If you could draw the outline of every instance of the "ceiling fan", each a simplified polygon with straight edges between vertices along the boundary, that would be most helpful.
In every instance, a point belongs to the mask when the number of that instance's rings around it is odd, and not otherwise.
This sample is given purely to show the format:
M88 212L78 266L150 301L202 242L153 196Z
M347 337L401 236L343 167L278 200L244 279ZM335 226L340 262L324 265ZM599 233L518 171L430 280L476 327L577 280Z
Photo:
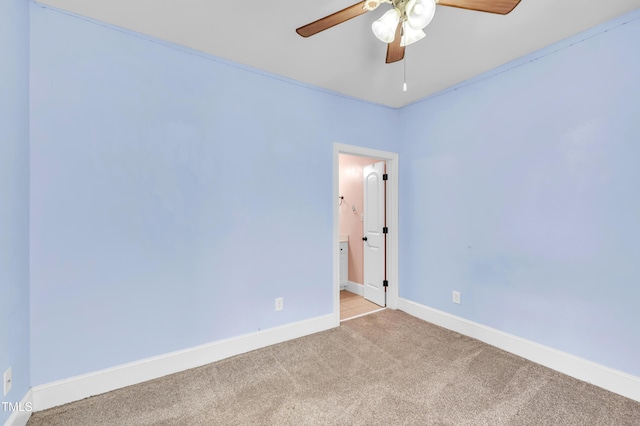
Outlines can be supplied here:
M304 37L308 37L377 8L382 3L390 3L393 7L372 24L372 30L378 39L389 44L387 48L386 63L392 63L403 59L406 46L426 36L422 30L429 24L435 13L436 4L483 12L499 14L508 14L519 4L520 0L365 0L296 29L297 33Z

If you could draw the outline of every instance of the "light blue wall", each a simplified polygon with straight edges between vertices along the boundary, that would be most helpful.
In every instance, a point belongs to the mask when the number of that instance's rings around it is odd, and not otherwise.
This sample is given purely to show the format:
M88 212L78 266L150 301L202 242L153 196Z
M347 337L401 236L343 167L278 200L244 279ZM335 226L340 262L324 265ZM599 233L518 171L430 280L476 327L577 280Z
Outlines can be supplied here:
M451 90L403 109L401 188L400 296L640 377L640 259L638 245L640 233L640 10L501 68ZM462 291L462 305L452 304L452 290Z
M332 308L332 142L339 142L401 152L400 296L639 376L640 330L637 319L640 270L634 255L640 235L640 173L637 167L640 106L639 18L637 12L549 48L437 96L396 111L331 94L33 4L32 9L31 212L31 385L36 385L164 353L329 313ZM274 297L285 297L285 311L274 313ZM462 291L462 305L450 303L453 289Z
M29 85L29 4L27 0L9 0L0 2L0 306L0 401L17 402L21 400L29 388L29 254L28 250L29 230ZM8 367L12 367L13 387L8 396L2 396L2 376ZM11 413L0 408L0 423L4 423Z
M327 314L332 311L332 278L333 142L392 150L399 123L398 111L330 94L34 4L32 8L31 213L31 281L32 385L36 385L230 337ZM284 297L285 311L274 312L274 298Z

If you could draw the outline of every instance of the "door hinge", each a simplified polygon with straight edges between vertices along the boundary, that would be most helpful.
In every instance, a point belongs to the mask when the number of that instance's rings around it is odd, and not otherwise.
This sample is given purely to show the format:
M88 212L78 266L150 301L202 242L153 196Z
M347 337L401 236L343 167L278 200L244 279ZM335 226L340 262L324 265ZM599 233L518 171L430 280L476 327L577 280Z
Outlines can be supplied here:
M387 175L386 173L382 175L383 179L383 181L387 181L388 179L388 173Z
M388 280L383 280L383 287L388 287Z
M383 231L382 229L383 234L388 234L389 230L388 232L388 227L384 226L386 227L383 227Z

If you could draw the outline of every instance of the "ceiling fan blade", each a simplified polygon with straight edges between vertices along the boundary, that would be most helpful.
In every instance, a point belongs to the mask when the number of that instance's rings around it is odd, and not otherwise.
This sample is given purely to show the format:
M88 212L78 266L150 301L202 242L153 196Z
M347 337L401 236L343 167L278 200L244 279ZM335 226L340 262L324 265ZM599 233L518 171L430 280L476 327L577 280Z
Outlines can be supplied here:
M368 10L364 8L365 0L346 8L320 19L296 29L296 32L303 37L308 37L358 16L368 11Z
M448 6L484 12L500 14L507 14L510 12L519 4L520 0L440 0L437 5L444 6Z
M402 21L400 21L397 27L394 40L388 44L386 60L387 64L399 61L403 59L405 51L405 47L400 45L401 43L402 25Z

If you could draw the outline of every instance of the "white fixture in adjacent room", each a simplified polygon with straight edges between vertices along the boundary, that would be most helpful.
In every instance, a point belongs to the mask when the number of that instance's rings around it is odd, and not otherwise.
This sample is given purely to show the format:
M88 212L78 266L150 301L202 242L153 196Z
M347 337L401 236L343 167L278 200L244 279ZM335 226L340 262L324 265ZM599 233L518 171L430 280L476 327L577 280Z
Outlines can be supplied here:
M341 235L339 245L339 265L340 285L340 289L342 290L346 289L348 282L348 235Z

